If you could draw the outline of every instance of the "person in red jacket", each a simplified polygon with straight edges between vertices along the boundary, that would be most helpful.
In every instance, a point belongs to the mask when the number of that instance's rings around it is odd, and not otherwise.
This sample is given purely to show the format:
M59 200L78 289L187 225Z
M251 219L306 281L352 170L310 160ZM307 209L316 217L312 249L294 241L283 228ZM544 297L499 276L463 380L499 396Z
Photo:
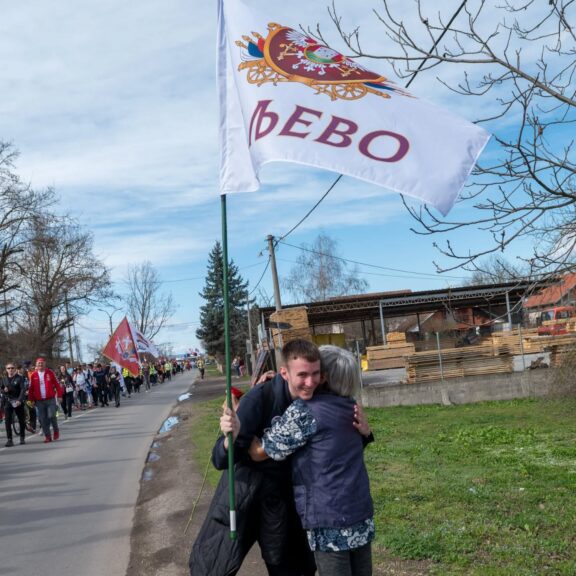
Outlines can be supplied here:
M57 409L57 403L62 398L63 392L57 377L53 371L47 368L44 358L37 358L36 363L35 370L32 374L30 380L30 386L28 394L28 398L36 403L39 417L45 437L44 443L52 442L51 425L54 433L53 436L54 440L59 440L59 429L56 415Z

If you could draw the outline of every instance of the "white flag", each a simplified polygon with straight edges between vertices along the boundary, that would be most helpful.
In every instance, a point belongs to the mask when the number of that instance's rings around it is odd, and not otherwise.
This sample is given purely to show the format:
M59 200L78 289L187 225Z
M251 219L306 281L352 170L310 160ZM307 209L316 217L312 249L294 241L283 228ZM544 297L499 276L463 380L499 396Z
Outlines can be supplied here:
M275 17L252 13L247 2L240 0L219 0L218 68L221 142L220 187L222 194L257 190L259 186L258 174L262 165L272 161L286 161L315 166L358 178L419 199L435 207L444 214L450 210L490 136L485 130L444 109L419 99L399 88L382 75L372 72L299 31L295 22L279 22Z
M151 340L147 338L136 328L130 323L129 323L132 334L133 339L136 345L137 350L139 354L146 353L150 354L157 359L160 355L159 352L154 344Z

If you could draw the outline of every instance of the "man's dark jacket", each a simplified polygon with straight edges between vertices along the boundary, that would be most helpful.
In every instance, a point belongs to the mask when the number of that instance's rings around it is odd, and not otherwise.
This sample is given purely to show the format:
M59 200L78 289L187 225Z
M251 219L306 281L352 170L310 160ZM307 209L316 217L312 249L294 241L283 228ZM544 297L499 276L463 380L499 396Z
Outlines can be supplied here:
M269 460L258 463L253 462L248 455L248 450L254 436L261 438L265 429L271 426L272 419L283 414L292 401L287 382L278 374L274 379L251 389L242 399L237 412L241 423L241 431L234 445L238 540L232 541L229 536L228 488L227 473L223 474L200 532L191 552L189 563L191 576L229 576L235 574L256 539L259 543L263 558L268 564L277 565L286 561L285 555L298 554L299 550L294 549L294 533L294 526L287 518L296 517L293 499L290 459L280 462ZM213 448L212 462L219 471L227 468L227 452L223 446L224 437L220 437ZM306 547L306 540L302 538L303 546Z

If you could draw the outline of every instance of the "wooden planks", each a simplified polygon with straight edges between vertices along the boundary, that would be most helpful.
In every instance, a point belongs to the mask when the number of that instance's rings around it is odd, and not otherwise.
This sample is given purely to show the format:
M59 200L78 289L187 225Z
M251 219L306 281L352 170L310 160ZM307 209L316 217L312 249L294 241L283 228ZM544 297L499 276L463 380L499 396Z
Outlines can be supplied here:
M376 370L396 368L404 368L406 365L404 356L412 354L415 352L414 344L406 343L404 338L404 342L397 340L394 345L390 344L385 346L374 346L366 348L367 356L368 370Z
M289 325L289 328L272 328L272 335L275 347L281 347L289 341L300 338L312 341L312 333L309 326L308 320L307 307L303 306L276 311L270 315L270 321L276 323Z
M513 358L506 346L500 347L495 346L491 343L461 348L454 348L441 350L441 365L438 351L431 351L419 352L406 357L408 378L408 383L420 383L451 378L513 372Z

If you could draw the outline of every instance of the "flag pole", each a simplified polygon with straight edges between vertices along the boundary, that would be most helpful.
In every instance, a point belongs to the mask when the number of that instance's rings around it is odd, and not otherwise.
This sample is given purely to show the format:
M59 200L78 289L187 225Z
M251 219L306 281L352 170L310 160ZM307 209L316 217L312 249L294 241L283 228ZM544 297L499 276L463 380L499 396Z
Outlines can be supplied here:
M224 315L225 357L226 393L226 402L229 409L233 410L231 388L231 359L230 342L229 321L228 266L227 218L226 211L226 194L221 194L221 203L222 235L223 283ZM235 488L234 475L234 446L232 433L228 433L228 471L229 493L230 525L230 538L235 541L237 537L236 522Z

